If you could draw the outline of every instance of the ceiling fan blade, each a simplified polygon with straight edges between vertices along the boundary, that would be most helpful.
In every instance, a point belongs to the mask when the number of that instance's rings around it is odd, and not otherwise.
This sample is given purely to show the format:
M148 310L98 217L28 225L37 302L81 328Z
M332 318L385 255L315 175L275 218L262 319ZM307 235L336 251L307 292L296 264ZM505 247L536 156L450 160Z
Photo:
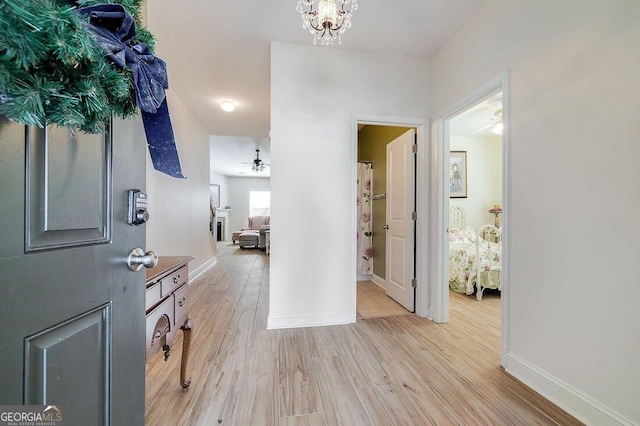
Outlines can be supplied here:
M460 123L471 123L485 121L493 120L493 118L483 118L479 119L469 120L460 121Z
M494 123L489 123L470 133L470 135L472 135L480 132L491 127L493 124Z

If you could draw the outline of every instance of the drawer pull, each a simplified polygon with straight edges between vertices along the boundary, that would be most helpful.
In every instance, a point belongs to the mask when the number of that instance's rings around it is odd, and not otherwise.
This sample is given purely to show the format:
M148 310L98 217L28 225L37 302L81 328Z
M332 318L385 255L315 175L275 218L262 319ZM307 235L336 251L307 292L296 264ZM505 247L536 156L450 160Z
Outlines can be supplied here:
M176 284L178 283L181 276L179 275L177 275L177 276L173 278L173 282Z
M180 307L184 306L186 302L186 297L183 297L178 303Z

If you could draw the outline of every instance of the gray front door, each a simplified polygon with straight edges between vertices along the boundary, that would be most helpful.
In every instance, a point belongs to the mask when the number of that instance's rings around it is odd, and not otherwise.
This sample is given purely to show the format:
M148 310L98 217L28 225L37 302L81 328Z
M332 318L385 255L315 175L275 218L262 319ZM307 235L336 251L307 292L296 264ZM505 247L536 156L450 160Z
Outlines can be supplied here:
M27 127L0 118L0 405L56 405L67 425L140 425L144 423L144 385L145 337L144 304L145 282L144 271L131 272L126 265L127 254L134 247L145 248L145 227L127 225L127 189L145 189L145 145L140 121L116 121L104 135L88 135L65 128L51 127L44 129Z

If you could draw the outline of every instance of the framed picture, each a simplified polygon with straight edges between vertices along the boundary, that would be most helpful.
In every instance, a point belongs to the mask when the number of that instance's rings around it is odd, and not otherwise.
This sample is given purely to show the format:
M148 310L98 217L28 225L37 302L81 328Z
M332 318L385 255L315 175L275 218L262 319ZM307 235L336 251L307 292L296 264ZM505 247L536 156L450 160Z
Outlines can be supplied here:
M449 172L449 184L450 198L467 198L467 151L450 151Z
M220 185L216 184L210 184L210 190L211 204L217 208L220 208Z

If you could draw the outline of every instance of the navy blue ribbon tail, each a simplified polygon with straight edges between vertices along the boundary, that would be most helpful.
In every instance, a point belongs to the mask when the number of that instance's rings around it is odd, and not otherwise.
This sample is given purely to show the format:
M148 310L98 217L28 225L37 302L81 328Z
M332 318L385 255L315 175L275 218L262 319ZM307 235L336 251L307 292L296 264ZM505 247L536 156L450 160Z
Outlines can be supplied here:
M169 113L166 98L154 113L142 111L142 117L146 135L149 152L155 169L159 171L175 178L185 178L182 173Z

